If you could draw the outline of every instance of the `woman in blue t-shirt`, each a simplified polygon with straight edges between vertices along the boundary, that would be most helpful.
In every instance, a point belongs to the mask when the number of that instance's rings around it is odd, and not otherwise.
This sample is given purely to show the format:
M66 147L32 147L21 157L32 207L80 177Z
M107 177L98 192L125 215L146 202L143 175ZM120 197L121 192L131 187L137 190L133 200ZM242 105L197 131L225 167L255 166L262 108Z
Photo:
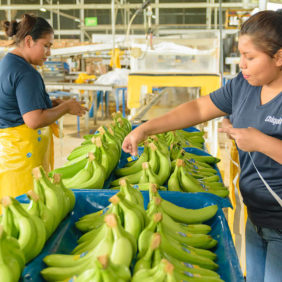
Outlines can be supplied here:
M241 55L240 64L241 72L223 87L207 96L186 103L158 118L153 119L139 126L126 137L123 143L123 150L132 154L137 155L137 145L150 135L191 126L222 116L231 115L231 124L221 129L235 140L238 149L241 169L240 178L240 190L248 210L248 218L246 232L247 281L252 282L266 281L268 282L281 281L282 273L282 11L261 11L248 19L241 27L238 47ZM255 165L274 193L269 191L256 170Z
M0 198L6 195L15 196L22 194L33 188L32 173L32 168L39 165L43 165L47 171L52 167L53 151L52 142L52 133L55 129L54 122L67 113L74 115L82 116L88 110L78 102L72 99L66 100L50 100L49 96L46 92L44 83L39 72L32 66L41 66L50 54L50 49L52 45L54 37L54 31L48 22L43 18L25 14L20 21L4 22L4 30L9 37L13 37L13 43L16 47L4 57L0 62L0 188Z

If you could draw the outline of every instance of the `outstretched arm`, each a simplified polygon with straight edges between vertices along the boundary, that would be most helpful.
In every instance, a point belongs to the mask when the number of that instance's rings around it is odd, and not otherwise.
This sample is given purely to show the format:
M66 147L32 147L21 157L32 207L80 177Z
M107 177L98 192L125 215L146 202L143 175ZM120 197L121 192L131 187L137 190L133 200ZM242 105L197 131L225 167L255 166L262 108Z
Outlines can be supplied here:
M137 155L137 148L138 144L147 138L148 136L160 133L192 126L212 119L218 117L222 116L227 114L217 108L212 101L209 96L204 96L195 100L182 104L166 114L160 117L151 120L145 123L138 127L129 134L125 139L122 147L125 152L129 152L133 155Z

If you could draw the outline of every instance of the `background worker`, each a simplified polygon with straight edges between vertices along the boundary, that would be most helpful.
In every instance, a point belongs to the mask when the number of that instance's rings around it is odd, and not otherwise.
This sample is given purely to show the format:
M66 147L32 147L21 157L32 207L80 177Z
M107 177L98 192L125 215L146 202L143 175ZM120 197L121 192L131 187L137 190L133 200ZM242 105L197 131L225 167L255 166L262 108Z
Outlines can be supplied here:
M64 101L58 100L51 101L46 91L44 83L41 76L34 66L42 66L50 54L50 49L53 43L54 35L53 29L45 19L27 14L25 14L20 21L4 22L3 26L7 36L12 37L15 48L4 57L0 62L0 188L0 198L6 195L15 196L22 194L29 190L33 187L32 172L32 168L42 164L47 172L53 165L53 151L52 135L54 127L53 123L67 113L80 116L84 115L87 109L72 99Z

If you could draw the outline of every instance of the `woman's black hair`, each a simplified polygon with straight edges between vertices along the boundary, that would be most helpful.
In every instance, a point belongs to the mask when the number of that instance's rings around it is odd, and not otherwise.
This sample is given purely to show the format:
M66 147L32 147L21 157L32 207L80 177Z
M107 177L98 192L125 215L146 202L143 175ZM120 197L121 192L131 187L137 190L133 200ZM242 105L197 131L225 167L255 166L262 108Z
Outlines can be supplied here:
M273 11L267 10L258 12L252 16L246 21L241 25L240 35L247 35L251 37L253 42L258 49L272 57L282 48L282 9L277 11Z
M46 34L54 33L53 29L49 23L43 18L42 17L38 17L28 14L24 14L20 22L18 22L14 20L10 22L6 20L3 24L4 30L7 36L12 37L13 37L14 42L11 44L15 44L17 45L28 35L30 35L34 41L35 41L41 38Z

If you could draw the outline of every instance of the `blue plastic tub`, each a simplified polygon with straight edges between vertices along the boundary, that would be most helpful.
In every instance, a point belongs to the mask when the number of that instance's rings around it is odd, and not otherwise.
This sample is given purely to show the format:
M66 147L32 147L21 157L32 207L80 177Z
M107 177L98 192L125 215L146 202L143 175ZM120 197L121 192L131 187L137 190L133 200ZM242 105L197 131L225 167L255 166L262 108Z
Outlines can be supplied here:
M85 215L101 209L105 207L109 204L108 199L118 191L115 190L74 190L76 198L76 205L70 215L61 223L56 231L47 242L41 254L27 265L24 270L22 276L21 281L34 281L39 282L43 281L40 275L41 270L46 267L42 261L45 256L52 253L69 253L75 248L77 239L81 236L81 232L75 228L74 223L81 217ZM212 226L212 230L211 235L218 241L218 245L215 250L218 257L217 263L219 264L219 268L218 272L223 280L227 282L239 282L244 281L243 277L228 225L225 218L222 210L223 204L222 199L214 195L201 193L189 194L191 193L172 192L168 191L166 192L160 192L161 197L183 207L190 208L200 208L214 204L218 205L219 209L215 217L207 223ZM29 202L25 194L16 198L21 202ZM145 207L148 203L148 191L143 192Z

